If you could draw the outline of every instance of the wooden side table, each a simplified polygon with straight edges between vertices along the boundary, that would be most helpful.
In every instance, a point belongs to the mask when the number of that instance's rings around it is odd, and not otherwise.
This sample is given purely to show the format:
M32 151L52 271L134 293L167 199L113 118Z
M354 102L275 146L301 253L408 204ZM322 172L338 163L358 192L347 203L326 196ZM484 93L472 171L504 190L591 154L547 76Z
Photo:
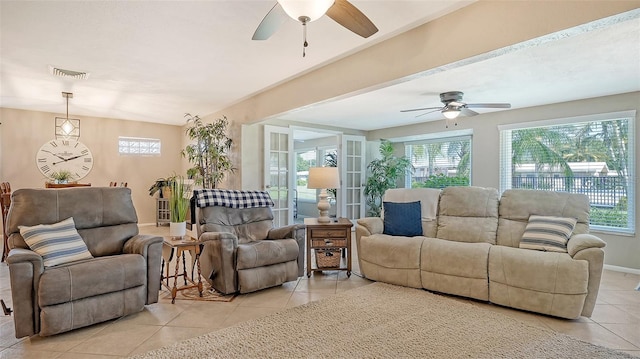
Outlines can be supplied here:
M171 291L172 301L173 305L178 291L194 288L198 288L200 297L202 297L203 289L203 285L201 279L201 272L199 259L200 253L200 242L189 237L185 237L181 239L171 239L174 237L165 236L163 244L163 263L161 277L161 284ZM195 278L189 278L184 257L184 251L193 252L195 265L197 266L197 273L198 279L196 284ZM176 260L175 267L174 275L168 275L169 267L169 263L173 255L175 255ZM185 285L178 287L178 278L183 277ZM181 256L182 257L183 269L181 274L179 269ZM173 278L173 286L170 286L169 278ZM165 266L166 268L166 276L165 273Z
M323 223L318 223L317 218L305 218L304 223L306 226L306 250L307 272L307 277L310 277L313 271L334 270L346 270L350 278L352 266L351 243L351 229L353 225L350 220L343 218L338 218L337 222ZM326 251L334 252L337 249L338 256L337 265L326 267L317 267L313 268L311 260L311 254L312 250L318 251L323 254ZM340 252L346 251L346 267L341 266Z

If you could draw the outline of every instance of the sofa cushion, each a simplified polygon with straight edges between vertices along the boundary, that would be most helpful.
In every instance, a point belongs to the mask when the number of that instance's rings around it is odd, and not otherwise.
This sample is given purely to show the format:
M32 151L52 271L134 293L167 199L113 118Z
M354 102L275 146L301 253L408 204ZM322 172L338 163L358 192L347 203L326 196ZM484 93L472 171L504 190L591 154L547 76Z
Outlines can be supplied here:
M20 233L31 250L34 251L43 257L43 262L45 267L50 267L80 260L93 258L85 243L76 230L73 218L71 217L57 223L51 224L41 224L34 226L19 226Z
M438 238L461 242L478 243L482 242L495 244L498 224L498 193L496 189L492 188L470 187L448 187L443 190L440 198L437 237Z
M487 243L465 243L433 238L426 238L421 249L421 276L423 288L434 291L474 298L481 300L488 300L489 294L487 266L489 251L492 245Z
M385 215L383 220L384 224L383 234L398 236L409 236L409 237L422 235L421 210L420 200L415 202L398 203L392 202L383 202Z
M282 239L278 240L261 240L238 245L237 252L237 263L236 268L239 270L243 269L261 267L279 263L294 261L298 258L299 248L295 239Z
M589 200L586 195L573 193L533 190L511 189L503 192L499 206L499 223L497 235L497 244L518 248L524 231L531 215L553 216L571 218L577 218L577 222L572 234L583 234L589 232L589 213L590 209Z
M519 248L558 252L567 252L567 243L575 226L576 222L576 218L569 218L550 216L543 216L531 215L524 232L519 247Z
M435 237L437 229L437 216L439 199L441 190L439 189L427 188L395 188L393 189L389 189L384 193L383 202L393 202L400 203L420 201L421 209L422 235L429 237ZM380 217L384 219L384 205Z
M364 236L360 238L360 244L358 256L360 263L362 272L366 273L366 277L372 280L398 285L406 286L416 288L421 288L420 271L420 254L422 245L425 237L419 236L412 237L398 236L391 236L383 234L375 234L370 236Z
M40 278L38 294L39 303L41 307L74 301L82 299L145 285L147 280L146 263L143 256L136 254L124 254L120 255L100 257L81 262L73 263L46 269Z

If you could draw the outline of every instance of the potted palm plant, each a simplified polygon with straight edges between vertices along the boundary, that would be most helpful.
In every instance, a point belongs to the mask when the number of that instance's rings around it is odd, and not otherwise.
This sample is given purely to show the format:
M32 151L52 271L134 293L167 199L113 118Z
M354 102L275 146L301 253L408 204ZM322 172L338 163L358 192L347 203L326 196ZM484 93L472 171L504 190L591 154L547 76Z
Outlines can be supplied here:
M173 176L170 182L171 194L169 198L170 218L171 216L170 225L170 236L174 238L183 238L186 234L186 221L190 203L191 190L191 186L185 183L184 177L180 176Z
M380 216L381 210L383 205L382 200L384 194L387 189L396 188L396 183L399 178L404 175L406 171L414 169L410 159L405 156L397 157L394 153L393 145L390 141L382 139L380 144L379 151L381 157L370 162L367 168L370 173L367 179L364 191L366 198L366 202L369 208L368 216Z
M186 157L193 167L188 170L189 178L194 178L196 185L202 185L203 188L216 188L224 179L226 175L235 171L229 152L230 152L233 140L227 136L227 131L228 121L226 117L219 118L210 123L204 123L199 116L193 116L187 113L187 123L186 134L188 138L194 142L186 147L182 152L183 157Z

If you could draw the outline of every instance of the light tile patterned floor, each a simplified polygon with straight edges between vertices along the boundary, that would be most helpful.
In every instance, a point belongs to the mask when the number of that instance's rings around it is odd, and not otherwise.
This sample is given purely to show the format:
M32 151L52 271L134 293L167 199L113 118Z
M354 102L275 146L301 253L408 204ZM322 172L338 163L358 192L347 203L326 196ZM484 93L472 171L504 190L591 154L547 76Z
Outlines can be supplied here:
M347 278L345 272L321 272L281 286L237 297L230 303L177 300L173 306L168 299L149 306L143 312L115 320L51 337L15 338L12 317L0 315L0 358L63 358L68 359L117 358L143 352L245 321L267 315L286 308L329 297L339 292L372 283L355 275ZM586 341L627 352L640 357L640 292L634 290L640 281L640 276L605 270L596 308L592 317L568 321L459 298L465 301L538 325L571 335ZM3 262L0 266L0 297L12 306L8 267ZM168 232L167 227L146 227L141 227L141 233L164 234ZM358 273L357 262L354 257L354 272Z

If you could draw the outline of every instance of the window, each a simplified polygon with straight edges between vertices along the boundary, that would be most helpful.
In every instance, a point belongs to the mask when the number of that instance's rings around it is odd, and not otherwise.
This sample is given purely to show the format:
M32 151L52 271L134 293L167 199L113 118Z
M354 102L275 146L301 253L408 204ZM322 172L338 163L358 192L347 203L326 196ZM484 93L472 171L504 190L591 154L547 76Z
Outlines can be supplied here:
M471 135L467 136L453 137L407 142L405 142L405 154L410 159L414 168L413 172L406 176L407 180L404 187L411 188L442 188L450 186L469 186L471 175Z
M146 156L161 156L161 141L158 139L145 138L125 137L120 136L119 139L119 154L123 155Z
M501 143L501 189L523 188L582 193L588 196L591 204L590 221L591 228L609 231L633 233L635 228L635 167L634 126L635 110L616 113L604 114L500 127Z

